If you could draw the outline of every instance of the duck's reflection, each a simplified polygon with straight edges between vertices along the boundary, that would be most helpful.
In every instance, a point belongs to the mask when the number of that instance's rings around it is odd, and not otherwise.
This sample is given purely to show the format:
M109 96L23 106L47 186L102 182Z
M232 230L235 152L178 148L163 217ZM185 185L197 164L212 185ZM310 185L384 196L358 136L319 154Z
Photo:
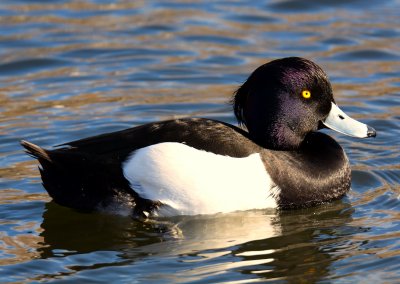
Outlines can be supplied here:
M331 264L336 260L332 253L337 245L345 239L347 235L354 233L354 230L359 230L348 225L352 219L353 208L348 204L342 201L335 202L335 203L312 209L280 212L279 219L281 230L281 234L278 236L258 241L252 241L241 245L234 253L239 256L242 256L244 260L252 260L262 258L262 257L271 259L264 269L247 270L242 272L256 274L261 277L271 279L283 279L290 282L297 283L312 283L317 282L330 275L331 268Z
M330 253L335 247L329 245L336 242L346 234L350 234L348 227L353 209L342 200L331 204L312 209L281 212L264 210L219 214L211 216L178 217L154 221L141 222L127 217L105 214L84 214L51 203L47 204L42 223L44 244L40 251L43 258L62 255L100 251L118 251L125 266L127 261L133 263L143 257L155 257L172 256L179 259L180 264L214 258L217 266L198 263L190 269L177 273L177 277L188 277L216 270L233 270L264 279L276 279L312 282L318 281L329 275L331 265L334 260ZM229 261L225 261L228 255Z
M160 241L161 234L156 232L151 224L138 222L129 217L124 216L100 213L83 213L64 207L58 205L52 202L46 204L46 209L43 215L43 221L41 225L43 230L41 235L44 239L44 245L41 250L42 257L49 257L57 255L61 252L70 253L86 253L101 250L115 250L141 246Z

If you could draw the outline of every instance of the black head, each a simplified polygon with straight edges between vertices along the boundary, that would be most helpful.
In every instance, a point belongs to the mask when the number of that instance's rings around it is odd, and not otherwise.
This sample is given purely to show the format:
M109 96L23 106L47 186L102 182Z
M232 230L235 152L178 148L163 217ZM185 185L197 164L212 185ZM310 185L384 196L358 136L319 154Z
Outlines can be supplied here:
M290 57L272 61L257 68L236 92L233 99L235 115L239 122L246 126L253 141L266 148L281 150L293 150L298 148L308 132L317 130L320 124L328 115L331 109L332 102L334 102L331 85L324 71L316 64L306 59L295 57Z

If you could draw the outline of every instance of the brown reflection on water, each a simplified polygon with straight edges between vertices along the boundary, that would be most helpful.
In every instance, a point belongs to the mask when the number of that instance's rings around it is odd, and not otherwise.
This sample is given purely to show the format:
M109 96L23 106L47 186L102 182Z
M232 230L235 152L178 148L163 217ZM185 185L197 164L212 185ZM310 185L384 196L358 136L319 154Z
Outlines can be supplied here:
M1 236L0 249L2 252L10 255L10 257L0 259L0 265L9 265L21 263L30 260L40 257L40 253L36 250L42 246L43 238L35 234L20 234L16 236Z
M1 147L0 159L10 159L5 166L0 166L0 181L5 181L0 191L0 202L6 215L21 211L39 215L34 221L23 219L1 221L12 226L12 233L0 232L0 252L11 255L0 258L0 265L24 263L34 259L53 257L57 248L83 253L107 249L124 249L121 258L137 260L134 249L141 246L143 254L167 254L175 251L178 264L214 259L217 264L179 272L176 279L189 276L198 279L201 273L219 273L224 270L235 270L265 279L275 278L296 282L317 282L332 274L331 266L336 260L362 254L358 247L365 240L379 241L399 239L398 233L392 232L374 236L357 232L364 227L399 221L397 210L375 211L388 216L386 220L369 217L352 218L353 211L345 206L361 207L391 191L399 192L398 184L386 182L380 175L377 179L384 184L365 192L350 192L355 201L349 206L346 202L333 205L331 212L320 208L298 212L265 216L236 214L236 218L194 218L180 224L186 239L164 243L166 235L156 233L156 229L121 216L85 215L47 202L45 211L39 205L51 200L40 185L36 162L24 157L17 140L32 138L23 134L34 128L38 129L35 138L46 144L48 138L65 130L55 123L62 122L70 125L72 139L83 138L73 131L89 128L98 120L106 118L114 123L140 120L141 112L130 111L130 106L153 106L155 110L171 104L227 103L232 93L255 68L274 58L295 55L313 59L323 67L332 81L337 102L344 107L359 107L363 112L354 114L355 118L392 123L396 127L400 113L400 106L387 100L384 112L375 105L375 100L400 93L399 62L400 48L397 37L381 35L382 31L397 31L398 16L386 9L374 14L345 9L300 13L283 13L243 6L236 7L228 2L220 3L211 10L189 5L204 1L182 1L174 3L180 7L158 6L151 1L119 1L108 5L80 0L63 3L12 4L5 7L11 15L0 16L1 35L0 80L0 123ZM364 172L397 170L398 144L390 145L378 141L370 144L341 138L356 151L379 151L393 163L367 164L372 155L359 156L352 160L353 169ZM188 115L184 108L174 113L158 113L148 119L166 119ZM398 250L382 250L371 248L364 251L383 258L398 254ZM379 51L384 59L355 57L365 50ZM24 64L25 59L46 59L41 68ZM189 115L208 116L207 111L194 109ZM16 73L9 75L6 63L14 66ZM258 20L244 20L239 16L259 16ZM238 258L234 261L218 258L226 255ZM33 206L21 209L17 205L29 203ZM352 231L341 235L340 231Z

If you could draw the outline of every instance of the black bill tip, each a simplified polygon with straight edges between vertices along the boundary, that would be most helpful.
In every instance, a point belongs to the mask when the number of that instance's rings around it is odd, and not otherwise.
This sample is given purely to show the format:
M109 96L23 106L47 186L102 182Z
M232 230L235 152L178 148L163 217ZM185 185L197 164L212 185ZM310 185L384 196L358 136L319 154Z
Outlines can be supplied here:
M367 137L376 137L377 134L376 133L375 129L371 127L368 126L367 133Z

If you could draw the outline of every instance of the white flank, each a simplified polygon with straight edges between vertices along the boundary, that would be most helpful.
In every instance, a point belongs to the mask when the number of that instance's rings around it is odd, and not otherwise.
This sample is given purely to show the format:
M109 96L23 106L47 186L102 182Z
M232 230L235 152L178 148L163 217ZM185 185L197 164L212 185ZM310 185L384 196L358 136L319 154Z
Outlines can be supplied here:
M244 158L235 158L202 151L180 143L173 143L168 142L154 145L137 150L131 155L123 165L123 173L130 183L132 188L141 196L148 199L161 202L167 206L159 211L159 215L187 215L223 213L243 210L269 208L275 208L277 204L274 197L278 192L271 193L271 189L274 185L263 164L260 155L256 153Z

